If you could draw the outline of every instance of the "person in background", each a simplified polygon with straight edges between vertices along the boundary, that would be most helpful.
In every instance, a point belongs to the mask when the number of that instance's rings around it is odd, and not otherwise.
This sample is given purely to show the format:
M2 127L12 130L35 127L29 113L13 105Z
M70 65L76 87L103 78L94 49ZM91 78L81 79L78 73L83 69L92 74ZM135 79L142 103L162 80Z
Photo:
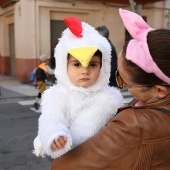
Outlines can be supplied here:
M82 143L101 130L102 127L105 126L110 118L116 114L119 107L123 106L123 97L119 89L108 85L110 74L110 68L111 48L108 41L97 32L94 27L74 17L66 17L64 20L68 27L63 33L55 49L54 55L56 60L55 74L57 79L57 83L45 91L42 96L41 109L42 114L41 114L39 119L38 134L34 141L34 151L35 155L44 157L46 155L51 156L51 158L61 157L70 150Z
M111 57L112 55L111 60L111 72L109 81L109 85L112 86L117 87L117 84L115 78L115 73L117 69L117 55L116 50L114 46L110 40L109 37L109 30L106 26L102 25L104 26L100 26L95 29L101 34L99 35L101 35L106 38L109 42L111 46Z
M48 66L48 60L49 62L48 56L44 54L42 54L39 58L41 63L40 64L36 70L35 71L35 75L38 87L38 94L35 101L34 106L34 107L37 111L39 108L39 104L42 94L46 89L46 81L48 74L52 75L54 74L54 70L50 68L49 64Z
M156 170L168 170L170 167L170 104L170 50L170 30L164 29L159 29L155 30L146 24L142 17L130 11L119 9L120 15L126 28L133 38L125 44L118 57L118 70L116 74L117 83L120 88L128 88L129 93L133 95L135 99L127 106L120 108L116 116L112 118L108 124L97 134L59 159L53 160L52 166L52 170L123 170L147 170L151 169Z
M55 59L54 54L52 54L51 59L51 68L54 69L55 69ZM54 74L52 76L52 85L56 84L57 82L57 80Z

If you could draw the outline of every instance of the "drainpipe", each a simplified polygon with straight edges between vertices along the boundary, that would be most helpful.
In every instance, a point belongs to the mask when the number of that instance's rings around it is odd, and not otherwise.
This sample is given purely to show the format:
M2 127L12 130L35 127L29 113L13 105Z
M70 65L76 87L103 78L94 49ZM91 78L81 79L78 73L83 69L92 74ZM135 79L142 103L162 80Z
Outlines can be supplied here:
M135 4L137 3L133 1L135 0L129 0L129 1L131 8L132 11L140 15L141 15L142 5Z
M129 0L130 5L132 12L136 12L135 8L136 4L134 1L135 0Z
M167 29L170 29L170 10L168 10L168 12L166 16L168 21L167 22Z
M34 68L38 67L37 66L37 47L36 42L37 44L36 40L37 36L36 28L37 30L36 25L36 15L37 17L36 12L36 0L34 0L34 17L35 15L34 20L34 60L35 58L34 64Z

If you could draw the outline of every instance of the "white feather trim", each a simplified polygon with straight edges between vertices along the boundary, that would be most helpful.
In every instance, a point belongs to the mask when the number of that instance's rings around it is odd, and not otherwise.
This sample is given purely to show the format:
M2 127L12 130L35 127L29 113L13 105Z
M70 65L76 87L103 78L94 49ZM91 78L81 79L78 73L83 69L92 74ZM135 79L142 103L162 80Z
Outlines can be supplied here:
M51 156L51 158L54 158L62 156L64 154L73 148L72 143L72 137L70 135L63 132L62 133L58 133L56 137L54 134L54 137L53 135L49 141L48 140L47 147L47 155ZM57 138L61 136L64 136L67 140L67 142L64 148L56 151L52 151L50 148L51 145L54 139L59 139Z
M33 142L35 150L33 150L33 152L38 158L40 156L45 157L46 155L43 149L40 141L39 136L37 136L34 140L34 142Z

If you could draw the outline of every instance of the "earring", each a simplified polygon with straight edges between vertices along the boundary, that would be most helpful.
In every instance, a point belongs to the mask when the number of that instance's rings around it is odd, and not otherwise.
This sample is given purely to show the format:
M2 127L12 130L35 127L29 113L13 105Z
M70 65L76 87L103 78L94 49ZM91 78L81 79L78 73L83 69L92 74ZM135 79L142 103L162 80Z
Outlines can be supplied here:
M159 94L156 98L159 100L160 98Z

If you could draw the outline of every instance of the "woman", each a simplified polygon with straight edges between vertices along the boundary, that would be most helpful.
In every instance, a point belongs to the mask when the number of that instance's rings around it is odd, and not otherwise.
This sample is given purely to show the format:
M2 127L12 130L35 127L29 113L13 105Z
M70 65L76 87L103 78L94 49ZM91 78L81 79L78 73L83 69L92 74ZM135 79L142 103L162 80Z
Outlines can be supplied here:
M170 64L170 30L155 30L149 27L140 16L132 12L120 9L119 12L125 26L133 38L124 47L118 57L118 70L116 73L117 82L119 87L123 88L127 87L129 92L134 96L135 100L129 105L120 109L118 113L107 125L102 131L64 156L59 159L54 159L52 166L52 170L98 170L145 170L149 169L160 170L167 170L170 166L170 115Z

